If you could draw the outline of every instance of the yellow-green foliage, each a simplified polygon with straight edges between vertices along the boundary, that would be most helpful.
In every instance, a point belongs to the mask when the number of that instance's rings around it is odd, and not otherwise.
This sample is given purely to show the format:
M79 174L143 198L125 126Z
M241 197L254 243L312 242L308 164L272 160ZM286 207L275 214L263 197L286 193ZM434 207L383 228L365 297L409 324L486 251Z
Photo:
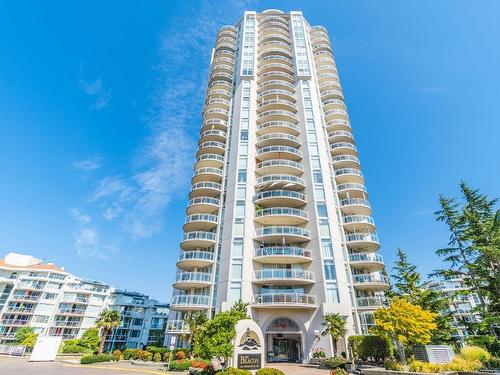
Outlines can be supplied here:
M437 326L435 322L437 314L423 309L417 305L413 305L403 298L394 298L387 308L380 308L375 311L375 321L376 325L373 329L373 333L377 333L383 336L391 338L396 338L401 344L425 344L429 343L432 337L432 332Z
M491 358L491 354L485 349L477 346L464 346L460 351L460 356L464 359L470 361L479 361L483 363L487 362Z
M469 372L474 372L478 370L482 367L482 363L477 360L472 361L456 356L451 363L445 364L439 364L417 361L413 361L409 364L409 368L410 372L431 373L438 373L454 371Z
M468 360L463 358L459 356L458 356L454 358L452 362L446 365L447 372L448 371L456 371L469 372L473 372L477 371L483 367L481 361L477 360Z

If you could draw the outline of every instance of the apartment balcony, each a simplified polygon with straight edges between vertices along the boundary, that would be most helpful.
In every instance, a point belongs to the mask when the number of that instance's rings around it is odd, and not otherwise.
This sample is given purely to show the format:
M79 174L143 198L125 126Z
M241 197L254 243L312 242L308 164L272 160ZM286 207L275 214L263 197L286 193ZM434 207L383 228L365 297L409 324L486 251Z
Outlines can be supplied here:
M287 190L271 190L267 191L264 191L256 194L253 199L254 203L261 205L265 207L297 207L303 206L306 202L306 198L304 194L295 191Z
M334 82L339 84L340 85L339 77L337 73L325 72L323 72L325 73L317 74L317 79L319 83L319 84L327 82Z
M359 267L367 270L370 272L380 271L384 268L384 264L383 257L376 253L370 253L364 252L362 253L351 253L349 257L350 257L350 265L353 267Z
M229 82L225 80L214 80L210 82L209 81L207 94L211 94L212 90L232 90L232 83Z
M357 150L353 143L349 142L337 142L330 145L330 149L332 156L344 155L348 155L357 156Z
M274 89L279 89L288 91L293 95L294 95L296 90L295 85L285 80L281 79L276 79L272 80L268 80L263 82L258 85L257 91L260 92L265 90Z
M367 196L367 192L365 187L363 184L355 183L345 183L341 184L337 184L337 191L339 195L342 199L347 197L354 198L364 198Z
M201 132L214 129L224 130L222 131L227 131L228 127L228 122L227 120L219 119L209 119L204 121L203 120Z
M203 154L199 156L198 155L194 168L196 169L209 167L221 169L224 165L224 157L223 155L215 154Z
M54 321L53 326L54 327L78 327L81 325L81 321Z
M257 190L268 190L272 188L275 189L281 189L285 188L288 190L301 190L305 188L305 181L301 178L293 175L285 174L274 174L270 175L267 175L257 178L256 182L256 186Z
M359 290L375 290L380 291L389 289L390 286L388 277L384 275L375 273L373 274L362 274L352 275L354 286Z
M218 80L225 81L231 84L233 79L233 75L228 73L222 72L215 72L210 75L209 78L208 84L210 85L211 82L220 81ZM225 105L223 106L228 108L230 106ZM205 112L207 112L206 109Z
M200 231L194 231L192 232L187 232L183 235L183 239L180 245L183 250L203 248L207 248L216 245L216 233L212 232Z
M224 155L225 153L225 143L214 141L210 141L208 142L204 142L199 145L199 149L197 153L197 157L198 157L205 154L217 154Z
M57 314L62 315L84 315L85 313L85 309L81 308L59 308L57 312Z
M348 247L354 250L360 250L375 251L379 250L380 246L379 242L378 237L375 233L347 233L346 236L346 243Z
M283 80L288 82L291 84L293 84L295 80L293 74L292 74L278 70L272 70L264 73L260 73L258 76L257 83L259 84L263 83L267 81L279 80Z
M190 215L200 213L205 213L212 214L219 209L220 200L216 198L208 197L197 197L190 200L187 209L187 214Z
M276 145L278 146L268 146L257 149L256 157L259 161L263 161L273 159L278 159L285 158L289 160L296 161L300 161L302 158L302 152L294 147L286 146L282 146Z
M254 260L261 263L278 264L295 264L311 262L312 260L310 251L306 249L296 246L268 246L266 247L261 247L256 249L254 255Z
M259 74L265 74L272 71L276 71L285 73L289 75L293 75L294 72L292 67L288 64L283 62L267 62L266 64L262 64L258 69Z
M179 272L176 276L173 286L174 288L179 289L190 290L188 289L202 288L207 287L211 285L211 273L205 272Z
M220 58L216 60L215 60L211 68L211 74L222 72L227 74L231 74L231 76L234 72L234 60L233 60L229 58Z
M323 100L334 99L343 100L344 98L344 96L341 90L333 89L329 90L325 90L321 92L321 99Z
M354 168L358 169L360 166L360 162L358 158L354 156L350 155L341 155L334 156L332 159L333 166L337 169L346 168Z
M354 141L352 133L350 131L342 130L336 130L329 133L328 132L329 142L333 143L338 142L350 142L352 143Z
M314 276L313 272L297 269L263 269L255 272L254 283L259 284L287 285L299 285L314 284Z
M201 144L208 141L216 141L220 142L225 143L227 138L227 133L224 131L216 129L209 129L211 130L206 130L202 132L200 137L200 141L199 143Z
M185 232L189 232L199 230L204 231L208 231L216 227L218 222L218 216L211 214L194 214L186 217L185 222L183 228Z
M319 59L315 61L316 69L317 74L321 74L325 72L334 73L338 74L338 71L336 66L332 59L325 58L319 58Z
M187 311L207 309L209 308L209 295L196 295L190 294L188 295L177 295L173 296L170 305L170 309L176 311Z
M279 109L285 110L296 113L298 109L296 105L291 101L277 98L273 98L275 99L271 99L263 100L258 103L258 108L256 109L260 112L276 109L281 110Z
M280 243L284 242L289 243L301 243L308 242L310 239L309 231L303 228L292 226L267 226L260 228L256 229L256 233L255 240L260 242L271 243Z
M319 306L316 305L316 299L314 295L305 294L299 293L266 293L264 294L257 294L253 296L253 300L252 307L257 308L273 308L294 309L315 309Z
M267 55L259 57L258 60L258 69L265 65L275 63L285 64L289 66L291 68L293 68L293 60L289 57L277 54L267 54Z
M222 57L233 58L233 60L236 56L235 52L229 49L221 49L217 51L215 51L214 56L215 57L217 58Z
M64 296L61 300L61 302L72 302L80 304L88 304L89 302L89 298L87 297L74 297Z
M185 251L181 252L177 265L178 268L183 269L201 268L212 265L214 262L214 253L209 251L193 250L195 251Z
M225 25L219 29L218 36L223 36L221 35L225 34L229 35L236 39L237 35L237 28L231 25Z
M386 306L388 300L384 297L372 296L368 296L370 297L358 297L356 298L356 302L358 309L374 309Z
M189 325L183 320L169 320L166 325L165 333L176 334L181 334L190 333Z
M289 111L285 110L269 110L257 114L257 123L260 124L272 121L281 121L290 122L296 124L299 122L294 112Z
M0 325L1 324L5 326L25 326L29 325L30 321L31 320L12 319L3 319L0 321Z
M362 173L359 169L355 168L342 168L340 169L336 169L335 172L335 179L338 184L350 182L357 183L362 183L364 182L364 178Z
M205 181L218 182L220 183L223 177L223 170L219 168L207 167L203 167L205 168L200 168L194 171L192 179L192 184Z
M285 43L285 44L290 46L291 45L291 41L290 36L286 33L284 33L281 29L275 28L275 30L279 30L279 33L278 31L274 32L269 32L269 31L264 35L259 35L258 43L258 47L259 46L263 45L269 42L275 42Z
M341 212L345 215L352 215L357 214L371 216L371 206L368 200L360 198L347 198L340 200L340 204Z
M340 82L337 80L328 80L324 82L318 84L318 87L320 91L320 93L324 91L333 90L340 90L341 92L342 88Z
M256 131L257 135L262 135L272 133L285 133L290 134L296 136L300 134L300 128L295 124L290 122L284 121L270 121L257 125Z
M258 54L262 55L267 54L279 54L288 57L292 58L292 53L290 45L288 43L279 41L271 41L260 44L258 47Z
M263 225L295 225L304 224L308 222L308 217L307 212L299 209L286 207L273 207L271 208L266 208L256 211L255 216L255 221Z
M236 50L236 44L233 42L220 42L215 44L215 51L217 52L225 50L227 50L231 52L235 52Z
M352 128L348 119L333 119L327 121L325 126L327 130L327 131L340 130L349 130Z
M41 284L33 284L23 283L19 283L17 287L19 289L25 290L36 291L43 290L45 287L45 283Z
M193 184L189 197L193 199L196 198L206 197L209 198L216 197L220 195L222 191L222 185L218 183L210 182L201 182L199 183ZM191 205L191 200L190 203Z
M323 111L324 116L326 121L329 121L335 119L340 119L344 120L349 118L347 111L344 109L331 109L329 110Z
M351 232L354 231L362 232L363 231L373 232L375 229L375 224L374 220L371 216L363 215L348 215L342 217L343 225L344 229Z
M264 30L268 28L278 28L287 31L289 30L288 21L285 20L281 18L269 18L265 17L267 18L263 18L263 20L259 22L259 33Z
M261 162L256 165L256 172L261 175L279 174L283 174L300 175L303 173L303 166L299 163L290 160L282 159L274 159Z
M14 294L11 298L12 301L17 301L21 302L28 301L37 301L39 300L41 295L16 295Z
M17 307L7 306L5 312L8 313L16 313L29 314L33 314L35 308L33 307Z
M213 109L220 108L224 109L229 110L230 106L230 100L225 98L215 97L214 96L212 92L208 98L205 103L204 112ZM220 72L220 73L213 74L216 75L226 74L228 73L224 73Z
M286 133L268 133L257 137L256 144L259 147L266 147L274 145L286 146L299 148L301 144L300 139L293 135Z
M259 100L263 100L276 98L290 101L290 102L294 103L296 102L296 98L294 94L287 90L277 89L269 89L261 92L257 95L257 99Z

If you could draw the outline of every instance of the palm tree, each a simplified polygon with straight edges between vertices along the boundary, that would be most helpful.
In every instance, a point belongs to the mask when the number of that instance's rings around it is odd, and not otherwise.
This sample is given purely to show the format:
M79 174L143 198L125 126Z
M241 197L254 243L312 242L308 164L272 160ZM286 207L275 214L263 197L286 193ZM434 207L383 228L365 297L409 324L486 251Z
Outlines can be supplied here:
M337 351L337 344L338 340L342 338L346 333L346 327L345 329L346 322L345 318L336 313L325 314L324 319L326 321L321 324L325 327L321 333L322 336L329 334L332 338L334 349L334 355Z
M189 345L190 345L191 351L190 357L192 358L195 345L198 338L199 334L203 329L204 324L208 321L207 315L201 311L197 311L188 315L184 318L184 322L187 324L189 331L181 336L181 339L188 341Z
M100 314L96 322L96 327L102 329L99 350L99 354L102 354L105 341L108 334L115 328L119 327L121 323L121 319L119 311L114 310L104 309Z

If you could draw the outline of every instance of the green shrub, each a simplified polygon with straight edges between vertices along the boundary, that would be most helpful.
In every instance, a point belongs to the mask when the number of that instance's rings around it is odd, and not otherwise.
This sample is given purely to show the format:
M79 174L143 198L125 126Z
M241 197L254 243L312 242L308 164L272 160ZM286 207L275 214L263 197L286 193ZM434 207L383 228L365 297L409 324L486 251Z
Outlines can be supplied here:
M252 375L251 371L230 367L219 373L217 374L224 375Z
M258 370L257 369L256 375L286 375L281 370L274 368L262 368Z
M491 357L491 354L485 349L481 347L475 346L464 346L460 351L460 356L464 359L468 361L480 361L484 363L488 361Z
M115 361L119 361L121 359L122 353L120 350L117 349L112 352L112 356L114 357Z
M90 356L85 356L80 359L80 363L83 364L90 364L104 362L109 362L115 359L110 355L100 355L92 356L88 355Z
M131 358L135 360L137 360L141 359L142 349L137 348L132 350Z
M402 371L404 370L403 365L394 359L386 359L384 362L384 368L387 370L398 371Z
M443 371L450 371L471 372L475 372L482 368L483 366L482 362L478 360L468 360L458 356L453 359L451 363L444 365Z
M348 345L354 359L362 359L361 356L361 346L365 337L366 336L358 335L352 335L354 336L349 336L348 341Z
M364 336L350 336L348 340L349 346L352 351L354 359L362 359L364 362L371 359L376 362L381 362L385 359L390 357L391 355L390 347L386 339L380 336L374 335L368 335Z
M189 370L189 369L191 366L191 361L187 360L176 360L171 362L171 370L175 370L184 371Z
M128 348L124 350L122 354L123 355L123 359L128 360L132 358L133 353L133 349Z
M500 357L500 340L494 336L490 335L478 335L476 336L471 336L467 337L466 341L468 345L474 346L478 346L484 348L488 350L488 352L495 356Z
M141 350L139 354L139 359L143 361L152 361L153 355L153 354L147 351L143 350Z
M78 339L68 339L70 340L65 340L63 343L64 346L69 346L80 345L80 340Z
M160 353L158 352L154 354L153 357L153 361L156 362L160 362L162 358Z
M89 349L94 352L98 351L100 341L99 334L99 330L96 328L88 328L83 334L80 340L79 341L79 345L80 345Z
M342 357L330 357L323 360L322 363L326 368L332 369L337 367L338 366L346 363L346 359Z
M157 353L159 353L162 357L165 352L169 352L169 349L166 347L148 346L146 346L145 350L152 353L154 355Z
M499 369L500 367L500 357L492 357L485 363L485 367L486 367L489 369Z
M168 362L170 357L170 352L166 352L164 353L163 354L162 359L164 362Z
M71 345L67 345L65 344L62 351L64 353L86 353L90 354L93 352L89 349L78 345L73 344Z

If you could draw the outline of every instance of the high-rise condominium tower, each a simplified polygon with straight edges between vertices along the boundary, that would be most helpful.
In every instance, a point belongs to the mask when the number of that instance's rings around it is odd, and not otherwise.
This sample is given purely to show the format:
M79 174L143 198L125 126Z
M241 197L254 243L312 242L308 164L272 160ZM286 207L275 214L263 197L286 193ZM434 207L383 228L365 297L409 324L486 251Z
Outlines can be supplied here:
M312 351L321 348L328 356L334 348L328 337L319 336L326 313L338 313L346 318L348 334L364 334L373 322L373 311L383 303L383 292L389 286L387 277L382 274L384 260L377 254L379 244L343 94L327 31L321 26L311 27L299 12L283 13L275 9L261 13L247 12L235 26L225 26L220 29L213 52L190 195L172 301L167 333L178 334L186 330L183 319L190 312L201 310L212 316L215 312L227 309L238 299L251 304L250 313L264 333L266 360L308 361Z

